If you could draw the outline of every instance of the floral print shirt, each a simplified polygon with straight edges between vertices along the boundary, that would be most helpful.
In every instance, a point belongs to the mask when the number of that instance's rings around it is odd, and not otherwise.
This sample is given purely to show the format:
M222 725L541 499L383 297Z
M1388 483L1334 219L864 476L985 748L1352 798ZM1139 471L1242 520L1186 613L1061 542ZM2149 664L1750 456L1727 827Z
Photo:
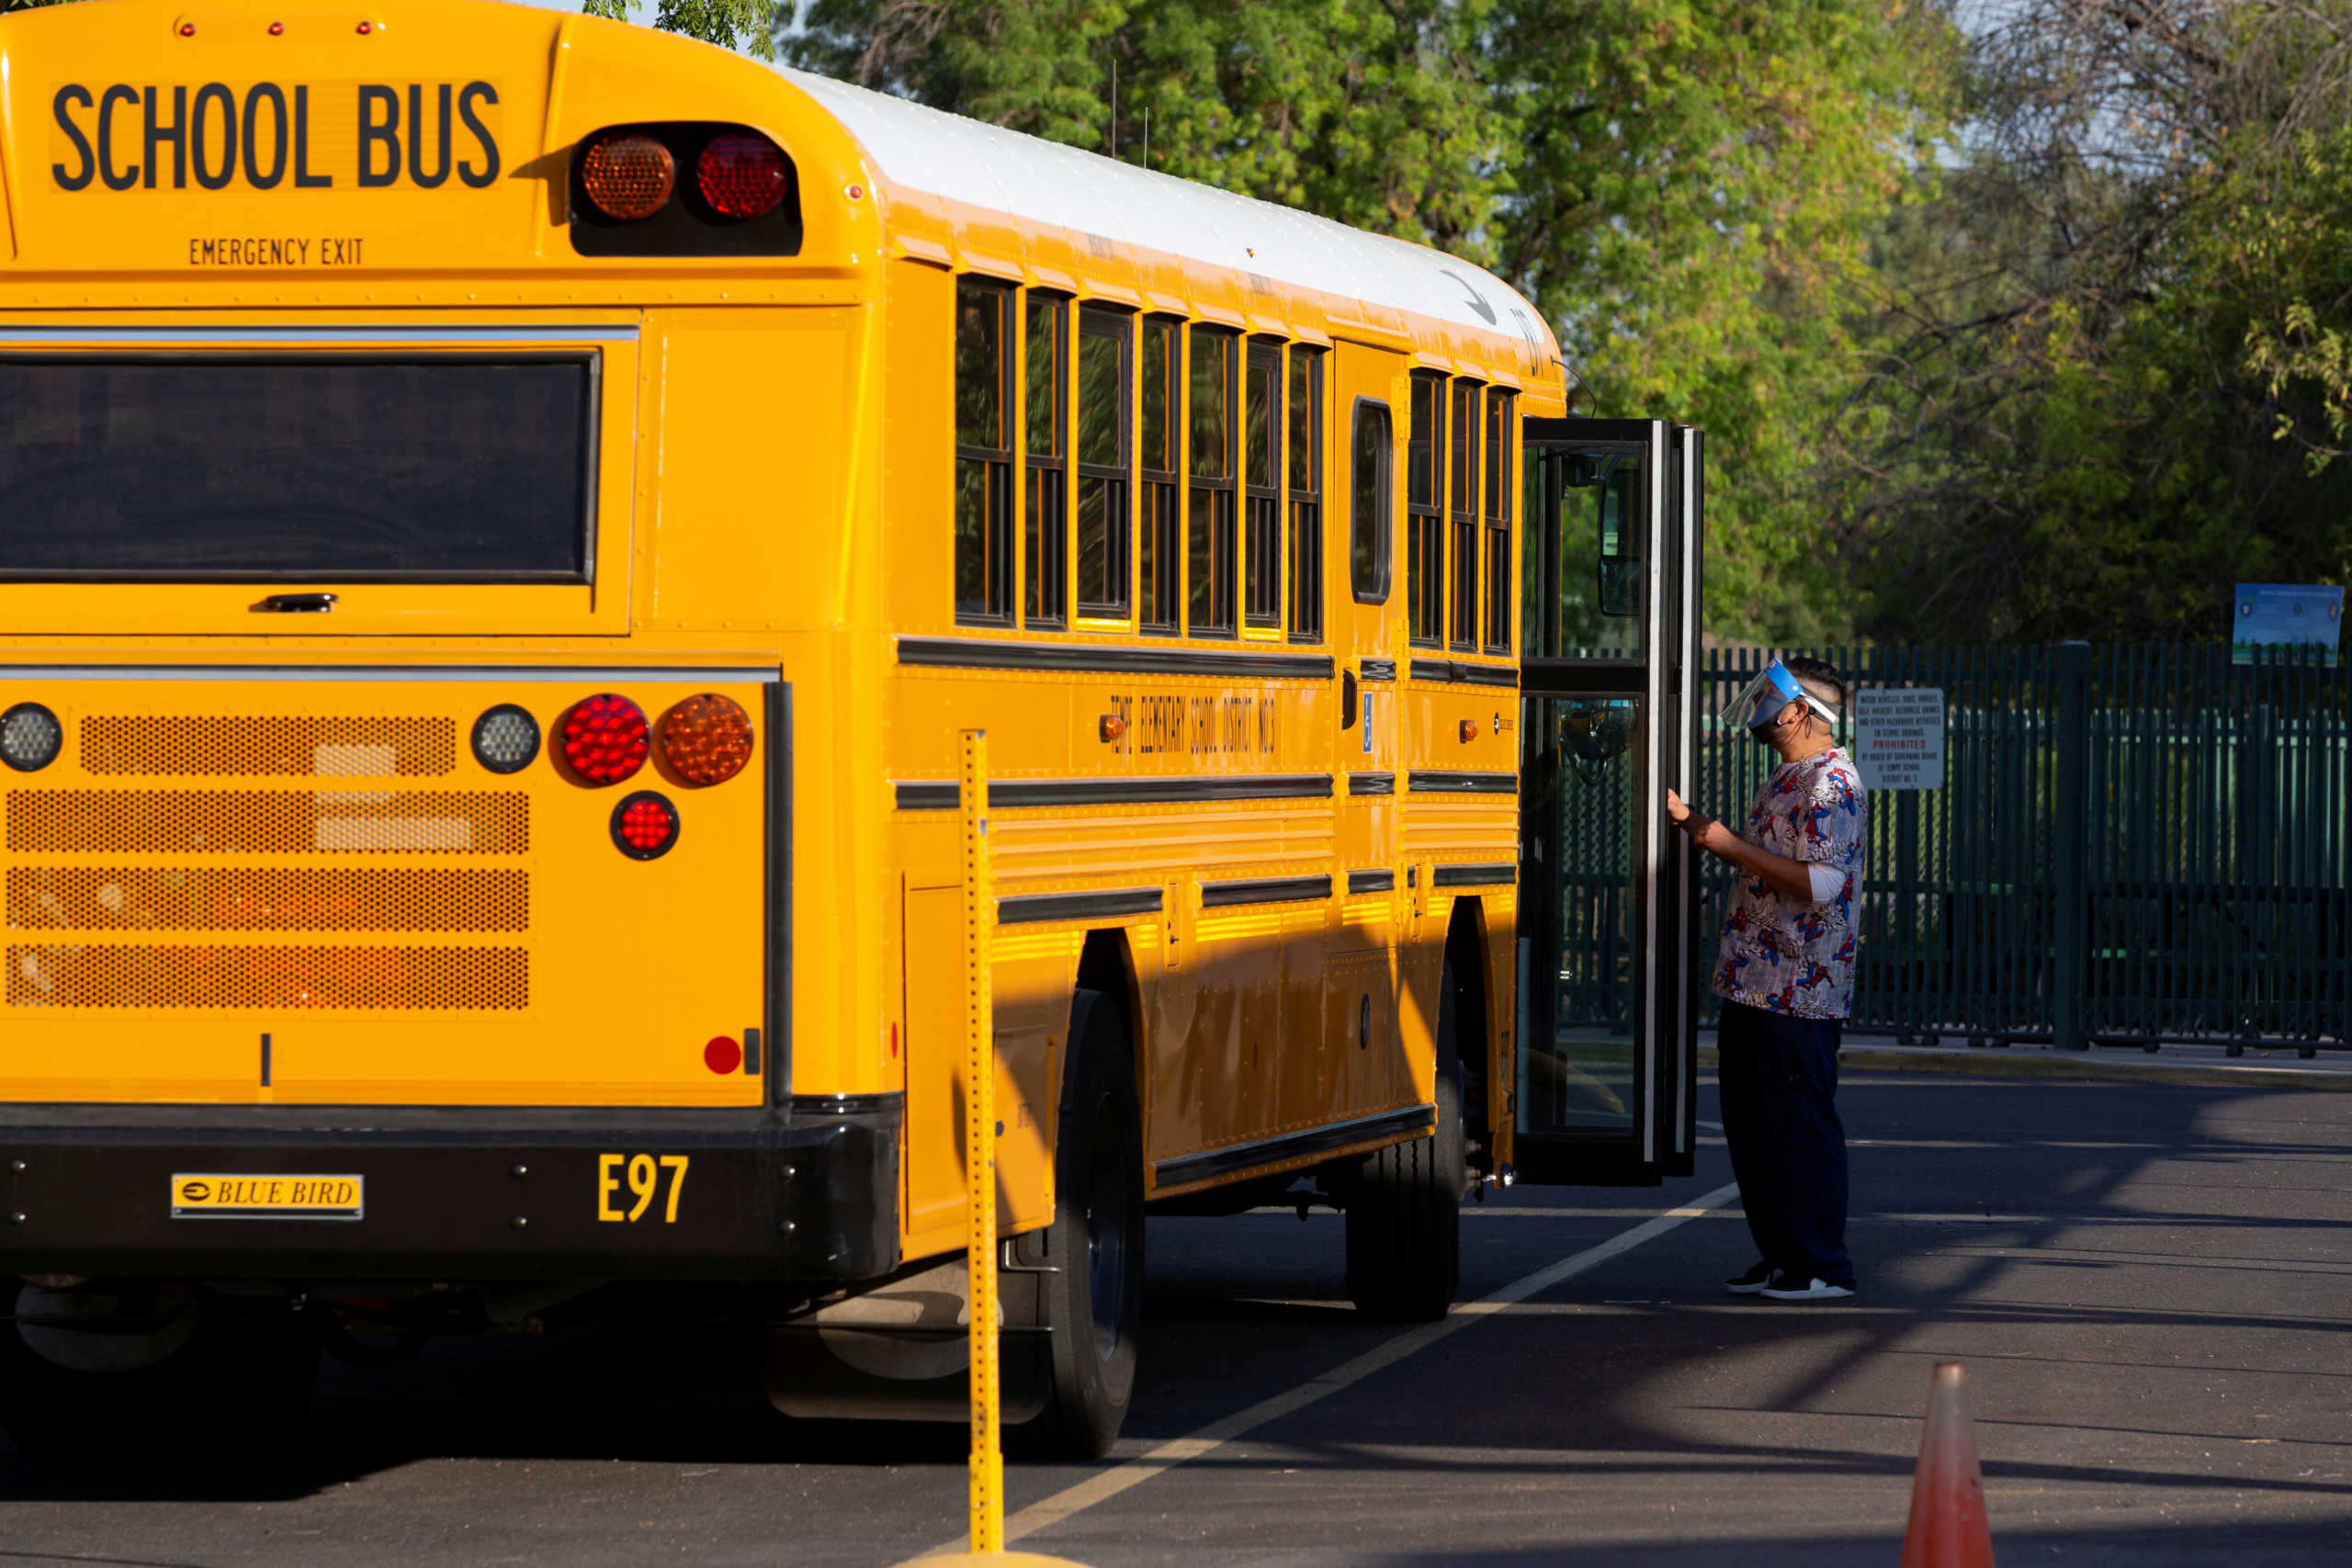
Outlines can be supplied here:
M1842 886L1829 902L1788 899L1761 879L1740 873L1733 886L1730 908L1721 934L1712 987L1717 996L1769 1010L1811 1019L1844 1020L1851 1011L1868 807L1856 763L1841 747L1781 766L1772 773L1752 807L1741 836L1748 843L1797 861L1826 865L1843 873Z

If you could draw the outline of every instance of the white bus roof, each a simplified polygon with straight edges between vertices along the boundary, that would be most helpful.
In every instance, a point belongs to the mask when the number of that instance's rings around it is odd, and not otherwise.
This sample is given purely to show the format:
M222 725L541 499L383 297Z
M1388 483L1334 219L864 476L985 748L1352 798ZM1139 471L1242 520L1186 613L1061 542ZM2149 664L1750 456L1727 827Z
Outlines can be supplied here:
M1556 359L1556 345L1538 312L1521 296L1485 269L1441 252L827 78L781 66L782 73L829 109L858 141L882 176L897 186L1149 250L1521 340L1545 361Z

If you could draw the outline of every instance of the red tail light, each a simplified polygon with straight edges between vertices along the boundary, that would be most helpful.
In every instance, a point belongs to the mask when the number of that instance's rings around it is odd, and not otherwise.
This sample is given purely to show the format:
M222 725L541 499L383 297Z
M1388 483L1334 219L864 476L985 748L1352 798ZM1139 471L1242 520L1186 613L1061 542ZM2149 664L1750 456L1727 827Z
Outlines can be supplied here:
M659 858L675 845L682 824L674 804L657 792L639 790L624 798L614 809L610 829L616 846L631 858L649 861Z
M650 752L650 729L642 709L627 697L614 694L601 694L583 699L567 713L560 728L560 745L567 765L582 781L599 786L625 781L639 770Z
M789 180L788 164L781 151L763 136L749 132L727 132L713 139L698 159L696 175L698 192L714 211L737 220L759 218L774 210L786 196Z

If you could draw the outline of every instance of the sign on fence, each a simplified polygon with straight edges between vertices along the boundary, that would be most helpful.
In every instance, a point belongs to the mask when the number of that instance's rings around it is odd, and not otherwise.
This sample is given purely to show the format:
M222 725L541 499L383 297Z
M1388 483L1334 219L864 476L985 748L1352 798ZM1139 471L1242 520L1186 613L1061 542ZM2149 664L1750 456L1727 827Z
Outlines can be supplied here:
M1939 688L1861 688L1855 693L1855 755L1866 790L1941 789L1944 783L1945 733L1944 692Z
M2255 648L2268 645L2318 644L2328 650L2326 663L2335 665L2339 646L2345 590L2341 587L2269 584L2238 584L2233 634L2233 662L2251 663Z

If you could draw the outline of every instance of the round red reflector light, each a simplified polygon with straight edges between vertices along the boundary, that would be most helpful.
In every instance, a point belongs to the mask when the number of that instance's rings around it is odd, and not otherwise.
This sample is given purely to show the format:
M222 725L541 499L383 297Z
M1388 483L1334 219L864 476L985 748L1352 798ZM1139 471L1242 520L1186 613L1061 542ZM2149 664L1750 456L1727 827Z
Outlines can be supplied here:
M616 694L600 694L582 700L566 714L560 728L560 745L567 766L583 782L599 786L621 782L637 773L650 752L649 727L642 710L632 701Z
M659 139L639 132L615 132L598 138L588 146L582 160L582 188L590 202L605 216L618 220L636 220L650 216L667 203L675 184L675 162L669 149Z
M734 1073L741 1066L743 1056L741 1046L733 1039L723 1035L710 1039L705 1046L703 1055L706 1065L712 1073L724 1075Z
M757 219L774 210L786 196L790 178L789 166L782 152L764 136L747 132L727 132L714 138L699 157L696 173L697 187L702 197L716 213L737 220Z
M727 695L704 693L680 702L664 716L659 727L663 755L671 769L684 781L695 786L719 784L740 773L750 758L752 741L752 725L743 708Z
M618 802L611 817L611 832L616 846L631 858L648 862L666 854L678 840L681 823L675 805L655 791L639 791Z

